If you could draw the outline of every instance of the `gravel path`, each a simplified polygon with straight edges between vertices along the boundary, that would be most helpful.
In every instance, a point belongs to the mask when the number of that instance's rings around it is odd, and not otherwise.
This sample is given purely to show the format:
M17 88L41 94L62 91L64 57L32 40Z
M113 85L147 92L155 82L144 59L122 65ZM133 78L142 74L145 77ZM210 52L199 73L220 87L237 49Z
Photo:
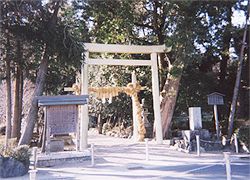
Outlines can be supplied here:
M225 167L222 153L204 153L199 157L194 153L188 154L171 149L164 143L163 145L157 145L154 140L149 141L149 161L145 161L145 143L136 143L129 139L123 139L99 135L92 131L93 132L89 132L89 144L94 143L95 151L95 166L91 168L91 162L87 161L80 163L63 164L55 167L45 168L38 168L37 179L40 180L51 180L55 179L66 180L86 180L90 179L111 180L146 179L177 179L184 180L189 179L193 180L204 179L226 179ZM250 178L250 164L249 159L241 159L237 156L233 156L231 165L232 171L232 179L243 180ZM20 180L29 179L29 175L17 178L8 178L11 179Z

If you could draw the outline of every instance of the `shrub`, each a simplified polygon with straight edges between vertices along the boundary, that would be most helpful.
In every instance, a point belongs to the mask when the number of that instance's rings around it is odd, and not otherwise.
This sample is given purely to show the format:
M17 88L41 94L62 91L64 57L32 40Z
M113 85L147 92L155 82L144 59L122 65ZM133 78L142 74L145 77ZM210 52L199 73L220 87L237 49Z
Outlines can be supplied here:
M13 146L11 147L9 147L6 149L5 150L3 145L0 149L0 155L4 157L11 157L17 160L18 161L22 162L25 166L29 166L31 153L29 149L29 146L25 145L23 145L13 148Z
M29 165L29 158L30 160L31 152L29 150L29 146L26 145L22 145L17 147L11 152L10 156L19 161L25 164L27 164L28 163Z
M245 144L249 151L250 149L250 126L243 126L245 127L240 127L238 130L238 136L239 140Z

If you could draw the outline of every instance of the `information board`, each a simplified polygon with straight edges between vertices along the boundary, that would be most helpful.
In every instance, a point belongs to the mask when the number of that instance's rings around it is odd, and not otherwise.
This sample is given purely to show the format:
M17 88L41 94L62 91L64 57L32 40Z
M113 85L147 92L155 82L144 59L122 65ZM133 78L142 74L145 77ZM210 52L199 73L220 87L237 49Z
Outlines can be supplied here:
M60 105L56 106L47 106L47 115L48 125L50 129L50 134L65 134L69 133L76 132L78 115L78 109L77 105Z

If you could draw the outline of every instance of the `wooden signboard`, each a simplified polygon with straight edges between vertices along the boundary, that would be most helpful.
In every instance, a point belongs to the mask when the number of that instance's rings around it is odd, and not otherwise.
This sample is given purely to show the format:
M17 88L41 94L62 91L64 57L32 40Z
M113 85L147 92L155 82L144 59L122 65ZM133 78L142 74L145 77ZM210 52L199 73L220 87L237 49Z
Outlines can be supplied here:
M77 127L78 109L77 105L59 105L55 106L47 106L47 113L48 125L50 129L50 134L54 134L52 135L59 134L64 134L76 132Z
M208 95L207 94L208 100L208 104L211 105L223 105L224 103L223 97L226 95L216 92L213 93L212 93Z
M212 93L208 95L207 94L208 100L208 105L213 105L214 107L214 112L215 122L216 132L217 138L219 141L219 133L220 135L218 115L217 105L223 105L224 103L224 99L222 98L226 95L217 92L213 92L215 93Z
M38 106L41 107L45 107L44 110L45 125L46 133L46 137L44 136L45 151L46 153L50 153L50 136L52 135L56 135L72 133L76 133L77 138L77 142L79 142L79 133L77 129L78 119L78 106L87 104L87 101L88 95L62 95L58 96L41 96L37 97L38 101ZM77 143L76 145L76 149L79 149ZM41 151L44 151L44 147L43 150ZM46 138L46 143L45 141Z

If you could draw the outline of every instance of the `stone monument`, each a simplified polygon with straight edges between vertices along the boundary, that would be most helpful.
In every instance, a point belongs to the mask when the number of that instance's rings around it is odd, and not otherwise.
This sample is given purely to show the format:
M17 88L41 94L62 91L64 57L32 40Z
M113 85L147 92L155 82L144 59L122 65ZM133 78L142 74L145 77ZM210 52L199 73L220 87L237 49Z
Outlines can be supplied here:
M195 148L193 144L192 143L193 139L194 141L196 137L196 135L198 135L203 139L208 139L210 135L208 131L209 130L202 129L202 122L201 111L201 107L190 107L189 110L189 121L190 129L188 130L183 130L182 133L182 137L184 140L184 150L187 152L193 151Z
M199 107L190 107L189 110L189 120L190 130L197 130L202 129L202 123L201 112L201 108Z

